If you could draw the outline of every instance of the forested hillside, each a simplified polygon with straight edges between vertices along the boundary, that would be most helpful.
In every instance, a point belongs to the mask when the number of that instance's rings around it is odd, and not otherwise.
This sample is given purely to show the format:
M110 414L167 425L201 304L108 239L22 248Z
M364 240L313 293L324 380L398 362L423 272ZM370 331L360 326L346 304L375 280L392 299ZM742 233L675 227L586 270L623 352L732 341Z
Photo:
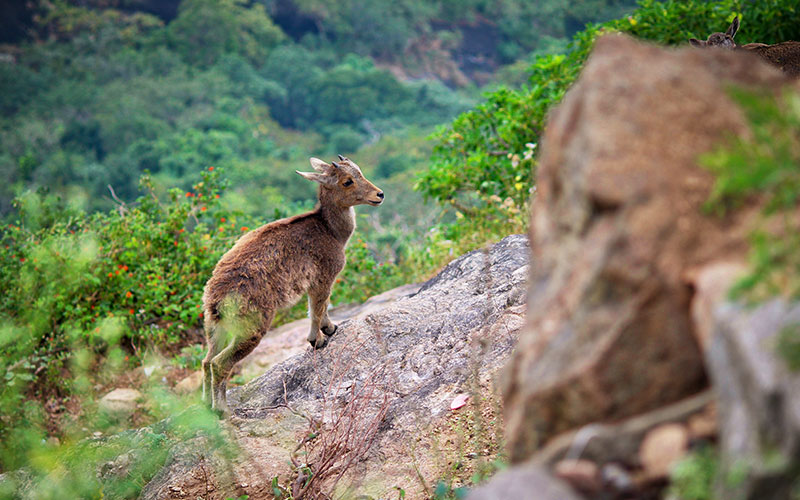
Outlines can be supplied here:
M125 201L135 198L140 174L148 169L163 187L188 187L208 165L228 167L231 180L239 187L246 181L258 183L259 189L244 190L246 210L261 213L307 198L311 191L288 181L289 163L311 154L351 153L393 131L443 123L473 104L477 85L488 82L495 69L547 44L555 43L588 21L611 15L630 2L588 0L563 9L556 1L533 7L526 2L473 2L455 7L447 2L269 2L189 0L182 2L46 2L29 12L16 13L23 30L1 50L6 54L0 67L2 134L0 145L0 174L8 180L0 189L0 215L9 215L12 199L24 189L45 186L54 193L84 196L89 211L112 206L108 185ZM6 18L15 18L12 5Z

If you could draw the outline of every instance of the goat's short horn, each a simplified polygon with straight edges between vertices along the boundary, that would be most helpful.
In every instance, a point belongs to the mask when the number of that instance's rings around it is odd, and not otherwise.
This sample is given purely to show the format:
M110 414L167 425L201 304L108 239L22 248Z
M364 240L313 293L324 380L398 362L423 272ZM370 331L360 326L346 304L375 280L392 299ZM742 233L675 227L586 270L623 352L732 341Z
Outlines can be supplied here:
M340 154L337 155L340 161L345 161L346 159L347 158Z
M336 168L340 168L340 165L333 161L332 160L331 165L334 166Z

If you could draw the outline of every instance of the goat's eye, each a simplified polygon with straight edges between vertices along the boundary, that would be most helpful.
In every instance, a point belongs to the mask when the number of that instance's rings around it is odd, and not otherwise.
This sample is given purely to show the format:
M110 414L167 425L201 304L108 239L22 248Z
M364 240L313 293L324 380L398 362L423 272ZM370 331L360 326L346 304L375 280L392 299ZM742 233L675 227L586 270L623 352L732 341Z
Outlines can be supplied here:
M342 185L346 187L351 185L355 182L351 179L347 179Z

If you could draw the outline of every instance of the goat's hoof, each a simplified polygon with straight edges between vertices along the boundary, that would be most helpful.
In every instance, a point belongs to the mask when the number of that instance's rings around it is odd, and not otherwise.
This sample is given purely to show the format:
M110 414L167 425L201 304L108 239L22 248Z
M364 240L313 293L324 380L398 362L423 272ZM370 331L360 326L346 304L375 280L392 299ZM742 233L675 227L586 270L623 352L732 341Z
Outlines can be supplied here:
M338 330L338 325L334 324L331 324L331 326L321 328L322 332L329 337L334 335Z
M323 335L321 339L313 340L309 340L309 342L314 349L316 350L321 349L327 346L328 342L328 338L324 336Z

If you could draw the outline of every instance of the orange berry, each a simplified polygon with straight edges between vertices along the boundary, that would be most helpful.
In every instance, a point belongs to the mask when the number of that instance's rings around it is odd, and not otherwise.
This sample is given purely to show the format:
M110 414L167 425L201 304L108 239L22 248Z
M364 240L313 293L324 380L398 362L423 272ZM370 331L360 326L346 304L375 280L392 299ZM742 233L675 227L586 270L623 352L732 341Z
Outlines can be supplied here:
M244 232L249 230L250 229L246 226L242 226L240 230Z
M135 314L135 313L134 309L130 309L129 312L131 315Z
M215 198L219 198L220 197L218 193L217 195L216 193Z
M128 292L127 290L126 295L127 298L131 298L133 295L129 290Z
M109 278L112 278L113 277L113 273L111 272L109 272L108 275Z
M223 217L219 220L223 223L226 222L226 218L224 217Z
M206 211L207 209L207 207L206 206L202 206L201 209L201 211Z
M212 167L211 165L208 170L211 171L215 170L214 169L213 165Z

